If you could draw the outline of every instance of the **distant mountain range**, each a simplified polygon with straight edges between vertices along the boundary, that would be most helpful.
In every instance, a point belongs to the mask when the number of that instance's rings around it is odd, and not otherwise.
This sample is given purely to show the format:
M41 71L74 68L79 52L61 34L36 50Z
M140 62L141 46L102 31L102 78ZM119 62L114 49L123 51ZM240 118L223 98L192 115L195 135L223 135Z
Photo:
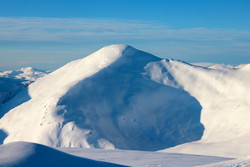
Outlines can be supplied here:
M0 71L0 105L6 102L13 97L27 86L38 79L50 73L50 71L46 71L40 70L30 67L25 67L27 68L22 68L18 70L8 71Z
M0 77L15 79L19 80L25 83L30 83L36 81L37 79L42 77L50 73L52 71L46 70L48 71L36 69L31 67L26 67L17 70L9 71L0 71Z

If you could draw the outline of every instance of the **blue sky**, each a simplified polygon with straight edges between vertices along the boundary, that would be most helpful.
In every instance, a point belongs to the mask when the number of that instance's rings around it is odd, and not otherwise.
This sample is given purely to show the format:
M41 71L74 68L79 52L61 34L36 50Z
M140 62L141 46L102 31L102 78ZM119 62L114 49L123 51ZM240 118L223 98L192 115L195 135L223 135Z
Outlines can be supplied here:
M207 62L233 64L250 63L250 0L0 0L0 70L6 70L15 69L26 66L31 66L43 69L55 69L70 61L83 57L106 45L118 43L128 44L140 49L154 54L158 57L180 59L189 62Z

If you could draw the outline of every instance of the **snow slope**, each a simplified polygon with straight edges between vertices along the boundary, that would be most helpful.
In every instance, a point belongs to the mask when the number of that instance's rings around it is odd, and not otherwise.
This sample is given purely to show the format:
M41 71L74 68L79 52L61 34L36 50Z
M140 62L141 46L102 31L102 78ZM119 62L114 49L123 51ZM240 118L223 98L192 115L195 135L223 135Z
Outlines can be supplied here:
M250 165L250 158L248 157L241 157L241 158L230 160L223 161L219 162L206 164L204 165L200 165L200 167L249 167Z
M33 166L40 167L58 166L63 167L77 167L81 166L88 167L121 167L124 165L117 165L115 164L98 161L93 160L79 157L68 154L43 145L33 143L21 142L13 142L15 143L11 143L4 145L0 145L0 166L3 167L35 167Z
M149 54L125 45L112 45L103 48L87 57L70 63L30 85L27 93L22 92L17 98L28 99L23 103L14 108L9 106L15 106L15 98L1 108L6 114L0 119L0 128L9 135L4 139L4 143L21 140L35 142L45 144L50 146L69 147L100 148L111 149L117 148L124 149L151 150L157 150L200 139L203 133L203 127L200 121L200 113L201 107L198 101L185 91L168 85L160 84L150 79L150 74L146 72L144 68L148 63L153 62L160 61L161 59Z
M27 86L31 83L35 81L39 78L43 77L49 73L48 71L44 71L40 70L30 67L25 67L27 68L21 68L20 70L8 71L0 71L0 105L6 102L12 98L22 90L26 88L23 86ZM0 119L2 116L3 112L0 111Z
M161 166L168 167L166 166L177 167L191 167L195 166L204 167L246 167L250 165L250 161L249 157L245 157L237 159L208 156L206 156L183 154L165 153L140 151L118 150L91 149L75 148L53 148L38 144L25 142L15 142L2 145L0 145L0 166L13 166L25 167L32 166L62 166L60 167L69 166L86 166L84 167L101 166L120 166L124 165L128 166L145 167L157 167ZM123 164L121 165L115 165L117 164Z
M7 101L13 97L23 89L24 89L24 87L21 83L20 81L12 79L6 78L1 78L0 76L0 106L3 103L7 102ZM0 114L1 116L1 112Z
M202 165L206 164L221 163L227 162L228 160L232 160L231 158L227 158L206 156L202 156L183 154L162 153L154 152L139 151L117 150L92 149L74 148L53 148L38 144L25 142L14 142L3 145L0 145L0 166L9 166L16 167L14 166L25 167L34 166L38 167L43 166L62 166L60 167L69 166L100 167L105 166L110 167L115 166L119 166L126 165L124 166L147 167L158 167L160 166L165 167L169 166L174 167L188 167ZM123 165L116 165L121 164Z
M206 164L223 163L231 160L235 161L231 158L227 158L210 156L192 155L190 154L168 153L156 152L142 151L120 150L115 150L95 149L73 148L57 148L58 150L74 155L81 157L84 157L96 160L100 160L113 163L136 167L189 167L200 166Z
M223 70L228 69L230 70L231 69L234 70L232 69L237 69L240 67L226 64L222 64L210 63L191 63L194 65L204 67L211 69L225 69Z
M152 71L157 74L158 77L153 80L163 83L167 79L158 68L162 68L169 72L174 79L178 84L179 87L183 87L183 89L187 91L199 101L202 107L201 121L205 128L204 134L201 140L179 146L166 150L167 151L172 152L193 153L207 155L234 156L233 157L249 155L250 146L249 142L250 136L250 114L249 110L250 106L250 91L249 87L250 77L250 65L242 65L235 68L230 68L214 69L191 65L180 61L170 60L162 60L161 62L153 63L147 66L150 69L157 69Z

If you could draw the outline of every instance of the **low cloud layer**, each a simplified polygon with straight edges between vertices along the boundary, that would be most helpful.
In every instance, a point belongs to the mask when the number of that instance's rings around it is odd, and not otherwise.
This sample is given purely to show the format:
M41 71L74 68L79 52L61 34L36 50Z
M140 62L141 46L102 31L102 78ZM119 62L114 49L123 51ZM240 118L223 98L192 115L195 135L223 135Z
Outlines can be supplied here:
M56 68L71 60L78 58L83 57L105 45L116 43L130 44L138 48L152 53L161 57L180 59L185 61L194 62L239 63L250 63L250 31L222 29L214 28L213 29L196 27L191 28L179 29L171 27L164 23L148 21L128 20L104 19L68 18L40 18L36 17L22 18L14 18L0 17L0 59L1 57L0 70L5 69L13 64L13 67L22 62L30 62L26 65L40 64L39 68L43 68L47 60L48 62L46 68ZM49 65L54 63L58 65Z
M0 41L28 41L51 42L77 42L91 39L92 38L96 38L104 40L109 38L116 39L163 39L171 41L191 42L222 41L229 41L250 42L250 31L225 30L221 29L192 28L184 29L175 29L167 26L161 23L142 21L137 21L98 19L70 18L0 18Z

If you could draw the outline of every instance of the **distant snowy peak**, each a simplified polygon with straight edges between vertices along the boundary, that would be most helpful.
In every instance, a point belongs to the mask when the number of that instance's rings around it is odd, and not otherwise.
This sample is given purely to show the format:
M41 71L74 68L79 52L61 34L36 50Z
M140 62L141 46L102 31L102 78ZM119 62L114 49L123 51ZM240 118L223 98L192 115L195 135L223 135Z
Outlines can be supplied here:
M50 73L50 71L46 71L40 70L30 67L25 67L27 68L22 68L18 70L8 71L0 71L0 104L8 101L20 92L26 88L24 86L28 87L26 86L30 85L33 82L40 78L45 76ZM1 112L0 115L1 117Z
M24 67L26 68L17 69L19 70L8 71L4 71L0 72L0 77L16 79L18 79L22 81L28 81L33 82L37 80L39 78L43 77L51 72L49 71L41 70L30 67Z

